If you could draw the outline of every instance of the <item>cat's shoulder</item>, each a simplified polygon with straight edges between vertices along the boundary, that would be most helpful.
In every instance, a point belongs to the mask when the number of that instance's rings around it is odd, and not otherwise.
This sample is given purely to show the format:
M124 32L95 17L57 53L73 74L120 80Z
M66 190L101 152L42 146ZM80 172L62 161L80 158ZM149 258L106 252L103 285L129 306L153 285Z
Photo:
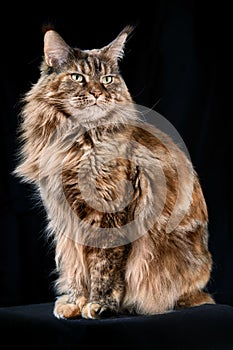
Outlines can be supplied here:
M179 146L171 136L154 125L147 122L142 122L138 123L133 124L135 125L130 125L130 127L129 127L132 140L151 149L155 149L161 148L166 149L171 152L181 152L181 150Z

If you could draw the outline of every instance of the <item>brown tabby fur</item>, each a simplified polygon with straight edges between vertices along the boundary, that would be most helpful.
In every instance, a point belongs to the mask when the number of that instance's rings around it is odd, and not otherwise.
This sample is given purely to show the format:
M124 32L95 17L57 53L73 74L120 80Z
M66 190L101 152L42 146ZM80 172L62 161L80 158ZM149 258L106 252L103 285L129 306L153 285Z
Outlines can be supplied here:
M48 231L54 239L58 277L56 284L57 298L54 309L54 315L59 318L71 318L80 316L91 319L101 317L108 314L128 311L140 314L151 314L162 313L177 307L186 307L215 302L211 296L203 290L210 278L212 259L208 249L208 216L205 202L198 178L188 158L166 134L140 120L134 103L119 71L119 61L122 57L125 41L132 28L127 26L111 43L101 49L85 50L70 47L55 30L46 30L44 38L44 58L42 62L40 79L25 96L22 112L20 161L14 173L25 181L36 185L48 214Z

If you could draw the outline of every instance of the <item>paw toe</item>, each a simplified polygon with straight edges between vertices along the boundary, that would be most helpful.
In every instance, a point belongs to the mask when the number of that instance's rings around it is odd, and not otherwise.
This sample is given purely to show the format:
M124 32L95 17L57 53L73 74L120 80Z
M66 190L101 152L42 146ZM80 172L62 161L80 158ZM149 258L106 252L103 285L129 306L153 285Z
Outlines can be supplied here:
M65 319L74 318L80 316L81 312L80 313L80 308L75 304L62 304L58 303L54 308L54 312L53 312L55 316L56 317L60 319Z
M87 319L95 319L99 318L107 313L109 309L107 306L96 302L88 302L82 309L82 317L86 318Z

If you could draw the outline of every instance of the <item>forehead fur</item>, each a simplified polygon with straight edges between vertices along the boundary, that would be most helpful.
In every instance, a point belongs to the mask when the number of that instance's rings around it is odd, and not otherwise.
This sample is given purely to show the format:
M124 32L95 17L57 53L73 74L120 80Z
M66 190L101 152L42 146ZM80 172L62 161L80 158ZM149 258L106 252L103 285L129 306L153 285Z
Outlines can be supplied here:
M74 50L76 58L75 63L75 65L78 71L84 74L91 75L98 74L105 75L110 74L114 74L118 73L118 65L114 64L111 62L109 60L103 53L98 50L90 50L86 51Z

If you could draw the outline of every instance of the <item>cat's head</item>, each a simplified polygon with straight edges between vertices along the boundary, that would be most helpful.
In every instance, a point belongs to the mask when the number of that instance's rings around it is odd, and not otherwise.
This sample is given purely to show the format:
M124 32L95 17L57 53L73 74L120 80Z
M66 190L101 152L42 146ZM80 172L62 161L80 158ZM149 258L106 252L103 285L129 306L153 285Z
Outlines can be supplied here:
M58 109L66 115L77 119L79 123L83 124L111 116L112 113L119 112L128 104L133 103L125 83L119 71L119 60L123 57L126 40L133 28L127 25L111 43L99 49L82 50L84 49L70 47L58 33L54 30L46 30L44 37L44 60L41 66L41 70L42 82L41 86L48 103L54 104Z

